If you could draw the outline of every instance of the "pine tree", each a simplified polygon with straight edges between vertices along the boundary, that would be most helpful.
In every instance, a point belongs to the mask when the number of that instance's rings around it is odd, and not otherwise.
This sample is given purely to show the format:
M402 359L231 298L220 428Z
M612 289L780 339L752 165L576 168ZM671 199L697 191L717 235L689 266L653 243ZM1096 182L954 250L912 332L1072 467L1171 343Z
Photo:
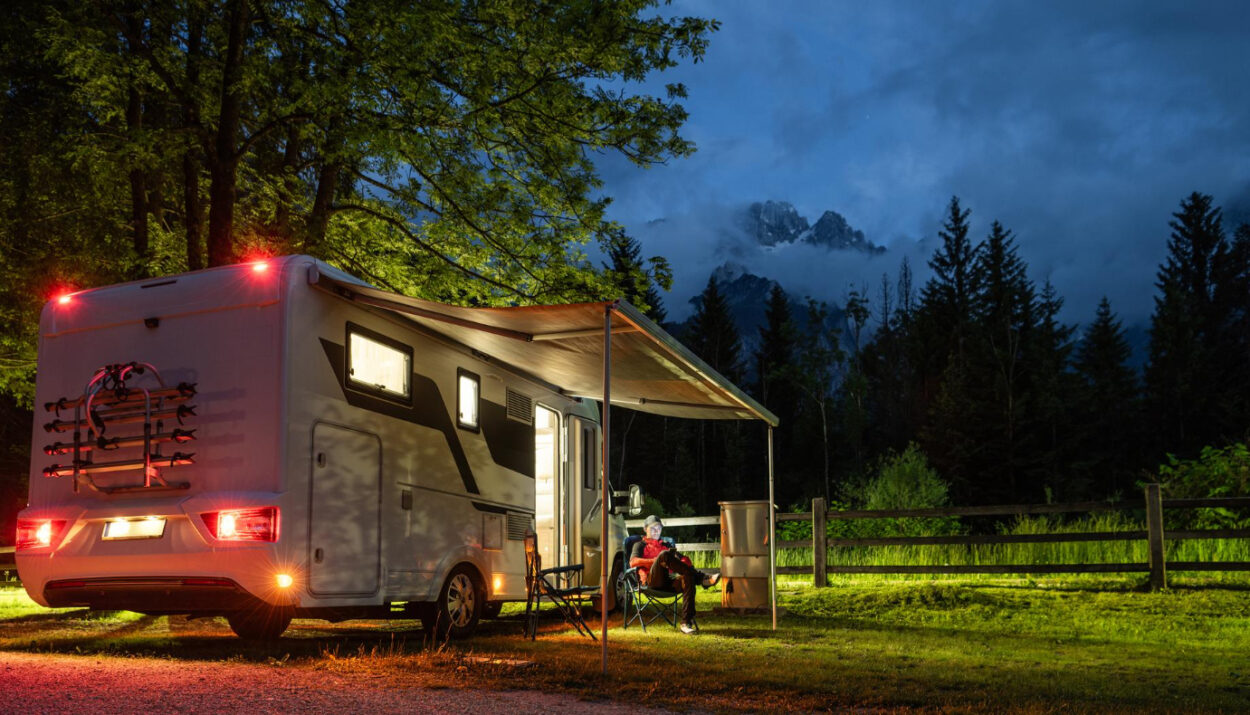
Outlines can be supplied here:
M1221 414L1220 405L1225 375L1219 373L1217 351L1223 339L1221 328L1227 316L1218 314L1215 296L1227 293L1220 283L1227 280L1227 262L1234 253L1224 234L1220 209L1213 206L1212 197L1194 192L1184 200L1169 225L1173 229L1168 244L1168 256L1157 274L1155 311L1152 317L1150 355L1145 374L1149 409L1154 423L1155 442L1180 455L1191 455L1201 447L1241 436L1230 430L1244 430L1246 424L1233 425Z
M610 239L607 253L611 263L603 265L615 294L611 297L623 297L631 304L643 311L646 316L659 324L667 318L658 289L669 290L672 282L671 270L665 258L653 257L644 262L641 256L641 246L637 240L621 230L613 233Z
M1025 448L1029 455L1029 462L1023 465L1028 489L1021 492L1020 497L1027 500L1041 499L1044 487L1066 499L1067 466L1071 461L1072 407L1076 390L1075 376L1068 370L1073 348L1071 338L1075 328L1061 322L1058 317L1064 302L1048 279L1039 294L1036 306L1036 320L1025 348L1025 359L1030 376L1031 406L1021 430L1028 435L1029 443Z
M976 464L969 464L969 475L979 486L980 491L1009 499L1017 496L1020 463L1028 458L1020 452L1020 423L1027 406L1027 378L1023 347L1034 319L1034 286L1027 276L1027 267L1017 253L1012 234L995 220L990 232L977 255L973 272L974 349L968 358L974 414L972 418L977 438L981 443Z
M943 242L928 263L934 274L923 288L921 295L921 307L926 346L937 363L930 366L940 368L949 359L963 360L973 315L973 303L975 292L975 277L974 266L980 248L970 242L968 218L971 212L961 208L958 197L952 197L948 205L947 216L939 235Z
M952 197L947 207L947 216L939 233L942 243L928 263L934 273L922 289L920 304L916 312L911 354L918 368L918 408L923 416L919 431L919 438L925 451L944 475L971 495L970 461L976 450L969 427L974 401L968 391L971 387L968 357L973 330L976 289L975 266L980 250L969 238L969 210L961 208L958 197Z
M744 462L744 444L740 426L736 421L702 420L697 428L696 463L697 494L702 501L699 506L708 509L712 507L710 495L731 499L740 498L743 486ZM710 366L732 382L740 382L742 377L741 343L738 330L714 274L698 299L696 311L691 320L687 341L692 350Z
M1074 459L1073 469L1084 483L1076 485L1088 498L1099 498L1125 492L1132 487L1132 476L1138 448L1137 426L1139 419L1136 373L1128 364L1131 351L1120 322L1112 312L1108 299L1104 296L1098 306L1094 321L1085 329L1072 364L1081 378L1076 429L1079 442Z
M688 338L691 349L714 369L733 382L739 382L742 376L741 343L738 330L716 277L712 275L697 302L697 309L691 320Z

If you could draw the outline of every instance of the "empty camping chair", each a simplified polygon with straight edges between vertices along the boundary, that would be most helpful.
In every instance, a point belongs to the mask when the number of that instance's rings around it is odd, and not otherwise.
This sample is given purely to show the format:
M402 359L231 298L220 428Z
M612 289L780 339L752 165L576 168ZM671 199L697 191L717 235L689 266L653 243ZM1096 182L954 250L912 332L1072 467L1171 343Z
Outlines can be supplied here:
M639 624L645 632L647 625L661 618L676 629L684 597L681 591L675 591L653 588L642 582L638 568L628 566L631 552L635 544L643 538L638 535L629 535L623 543L624 558L623 562L626 566L621 575L618 590L622 597L623 628L627 628L634 623ZM673 547L674 543L671 538L665 537L661 540Z
M599 589L582 585L583 564L543 569L537 545L537 534L529 533L525 538L527 597L525 617L526 634L532 641L535 637L540 603L544 598L552 602L565 621L576 628L579 633L595 640L595 636L582 617L580 600L582 596ZM563 581L565 585L558 585Z

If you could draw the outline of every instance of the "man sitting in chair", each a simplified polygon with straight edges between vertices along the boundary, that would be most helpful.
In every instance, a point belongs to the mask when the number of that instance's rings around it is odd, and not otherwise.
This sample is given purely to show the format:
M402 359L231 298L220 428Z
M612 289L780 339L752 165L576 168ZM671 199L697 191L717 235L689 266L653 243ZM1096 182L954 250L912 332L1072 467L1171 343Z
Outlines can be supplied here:
M651 588L670 591L679 591L683 593L680 630L687 635L697 632L694 625L695 605L695 586L700 583L705 589L716 585L720 578L719 572L710 576L694 569L689 558L681 554L674 548L660 539L663 524L656 515L648 515L644 521L645 537L634 544L630 556L629 567L638 567L640 582Z

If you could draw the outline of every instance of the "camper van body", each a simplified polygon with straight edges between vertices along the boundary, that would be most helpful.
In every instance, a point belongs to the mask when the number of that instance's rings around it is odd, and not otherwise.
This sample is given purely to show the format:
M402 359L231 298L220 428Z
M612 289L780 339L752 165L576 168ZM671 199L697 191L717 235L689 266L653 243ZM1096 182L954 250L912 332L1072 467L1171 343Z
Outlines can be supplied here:
M598 404L561 394L557 389L389 311L360 305L316 286L318 275L356 281L315 258L292 256L80 292L48 303L41 318L29 505L19 516L17 568L29 596L41 605L130 610L156 614L217 614L240 619L257 612L337 619L399 613L430 619L440 599L469 603L473 621L503 601L526 599L524 536L535 531L544 565L586 564L585 582L596 586L600 570L600 430ZM143 460L144 446L86 451L100 439L135 433L142 425L109 422L108 414L146 411L152 435L194 430L193 439L149 445L152 470L91 471L99 466L74 469L72 422L79 425L79 464ZM125 386L134 408L102 410L98 424L69 408L103 367L134 364ZM193 389L182 414L152 396L146 409L137 393L163 386ZM611 513L607 554L616 554L624 535L623 517Z

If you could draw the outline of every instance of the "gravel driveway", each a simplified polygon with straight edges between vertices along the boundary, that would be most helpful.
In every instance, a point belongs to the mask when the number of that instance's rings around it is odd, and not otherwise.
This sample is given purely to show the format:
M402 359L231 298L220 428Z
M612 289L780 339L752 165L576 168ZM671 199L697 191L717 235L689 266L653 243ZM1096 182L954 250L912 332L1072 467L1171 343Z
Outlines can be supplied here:
M329 673L308 668L232 663L185 662L156 659L31 654L0 652L0 711L7 713L104 713L131 712L240 713L268 712L385 713L438 712L519 714L559 712L636 713L645 710L623 704L587 702L568 695L526 691L476 691L405 686L363 675Z

